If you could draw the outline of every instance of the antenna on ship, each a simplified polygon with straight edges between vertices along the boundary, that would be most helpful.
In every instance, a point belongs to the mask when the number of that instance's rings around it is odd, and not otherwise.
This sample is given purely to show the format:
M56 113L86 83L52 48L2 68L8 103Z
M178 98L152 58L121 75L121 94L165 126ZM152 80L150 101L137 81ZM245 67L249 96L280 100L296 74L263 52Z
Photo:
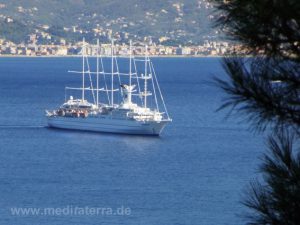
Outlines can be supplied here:
M133 76L132 69L132 58L133 60L132 53L132 42L130 39L129 57L129 73L123 75L128 75L129 77L129 83L125 85L123 84L121 84L122 90L123 102L123 106L125 105L129 107L133 106L132 105L132 93L135 92L134 87L135 89L135 85L132 85L132 74Z

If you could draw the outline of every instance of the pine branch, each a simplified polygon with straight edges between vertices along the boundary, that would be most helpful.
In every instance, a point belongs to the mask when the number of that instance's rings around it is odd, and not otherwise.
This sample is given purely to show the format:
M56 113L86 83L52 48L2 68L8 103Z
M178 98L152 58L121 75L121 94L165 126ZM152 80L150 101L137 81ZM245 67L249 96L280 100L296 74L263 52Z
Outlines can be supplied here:
M239 58L226 58L223 64L228 76L226 80L218 78L214 79L217 86L221 88L227 95L222 106L218 109L230 108L240 112L248 118L258 130L265 130L269 125L273 125L277 128L285 126L292 126L298 129L300 125L300 70L297 64L287 61L281 62L260 58L246 60Z
M261 173L263 174L264 184L260 182L252 182L244 198L243 204L249 208L253 213L246 215L247 219L251 222L247 224L262 224L283 225L281 224L290 225L296 225L300 224L300 156L299 152L295 157L295 148L293 144L295 140L294 136L285 131L281 131L274 136L269 136L269 152L263 156L263 163L260 169Z

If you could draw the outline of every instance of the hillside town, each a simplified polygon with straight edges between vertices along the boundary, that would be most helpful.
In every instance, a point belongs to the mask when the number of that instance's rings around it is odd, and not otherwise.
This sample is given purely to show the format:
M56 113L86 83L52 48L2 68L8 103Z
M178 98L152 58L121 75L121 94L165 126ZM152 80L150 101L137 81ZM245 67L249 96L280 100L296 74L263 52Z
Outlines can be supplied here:
M82 42L78 42L74 44L66 42L63 38L60 44L36 44L35 39L34 40L35 35L31 36L32 43L26 43L16 44L10 41L0 39L0 55L5 56L75 56L81 54ZM152 43L148 44L148 54L151 56L221 56L226 54L230 54L234 52L241 52L239 45L232 45L227 42L212 42L207 41L203 45L195 46L168 46ZM128 54L129 50L129 44L115 44L115 55L124 55ZM134 55L144 55L145 47L145 42L134 42ZM111 55L111 45L107 43L103 43L105 44L100 44L101 48L101 55ZM97 47L94 42L87 47L86 54L92 56L97 54L96 51Z
M55 25L48 23L37 23L31 19L41 11L38 7L26 7L21 5L12 7L9 3L0 3L0 55L5 56L73 56L81 53L82 43L83 36L91 46L86 53L92 56L96 54L93 46L99 38L101 45L101 54L105 55L110 54L110 40L115 39L115 54L120 55L127 54L129 50L129 43L132 39L134 46L134 51L135 55L140 55L144 54L145 44L149 45L148 52L151 56L221 56L235 52L243 54L240 46L224 40L218 36L219 30L208 29L210 21L213 20L215 15L207 12L213 9L213 5L209 1L203 0L198 0L196 5L193 8L198 15L204 14L205 26L209 32L205 33L202 26L201 35L194 33L189 29L194 29L199 26L199 22L196 17L186 23L192 26L187 29L179 28L187 15L184 10L187 6L183 3L175 2L167 8L162 8L159 12L145 11L145 15L141 14L142 21L134 21L124 17L113 18L103 21L101 15L96 13L87 13L78 15L77 21L70 25ZM175 15L174 21L170 21L173 25L180 26L176 29L166 30L162 28L154 30L160 30L164 32L158 34L140 33L141 27L148 23L143 20L151 21L150 26L156 27L159 21L171 12ZM19 20L25 15L26 20ZM9 10L11 10L11 15L7 15ZM51 11L50 16L55 14ZM98 22L100 17L102 22ZM134 30L130 32L129 28ZM19 18L15 16L19 14Z

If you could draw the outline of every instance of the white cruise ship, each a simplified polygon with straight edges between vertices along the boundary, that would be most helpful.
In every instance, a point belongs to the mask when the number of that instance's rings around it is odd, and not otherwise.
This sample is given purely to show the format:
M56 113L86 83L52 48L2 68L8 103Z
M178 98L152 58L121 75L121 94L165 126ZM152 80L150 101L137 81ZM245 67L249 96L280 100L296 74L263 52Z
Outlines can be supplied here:
M82 75L82 87L76 88L66 87L66 96L69 96L67 101L56 110L46 111L47 118L49 127L65 129L125 134L148 135L160 135L166 125L171 122L156 75L153 65L148 55L148 47L145 48L145 57L141 58L137 58L133 56L134 49L130 43L130 49L126 57L116 57L114 53L114 45L113 40L111 46L111 61L109 57L109 62L110 72L104 70L107 59L102 56L103 49L99 46L99 40L96 46L89 45L83 41L82 54L82 71L68 71L73 73ZM86 53L87 49L91 49L95 50L97 55L95 65L95 71L91 71L91 64L89 61L93 58L88 58ZM127 61L128 67L127 72L119 72L119 60ZM67 92L75 92L79 90L81 94L80 98L75 98L71 95L67 95ZM114 100L119 98L119 102ZM138 71L139 69L144 72ZM91 98L89 101L88 96Z

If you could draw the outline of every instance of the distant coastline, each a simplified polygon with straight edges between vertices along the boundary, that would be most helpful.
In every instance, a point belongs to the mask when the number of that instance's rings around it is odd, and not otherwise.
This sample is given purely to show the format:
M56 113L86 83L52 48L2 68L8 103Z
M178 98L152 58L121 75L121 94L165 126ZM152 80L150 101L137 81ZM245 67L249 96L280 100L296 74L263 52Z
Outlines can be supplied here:
M39 56L39 55L34 56L20 55L13 55L7 54L9 55L0 55L0 58L78 58L83 57L80 55L43 55ZM151 55L150 58L220 58L224 57L224 55ZM118 55L115 57L122 57L122 55ZM107 57L111 57L109 56L102 56L103 58ZM135 56L138 57L144 57L142 56ZM89 56L92 57L97 57L95 56ZM244 55L243 57L245 57Z

